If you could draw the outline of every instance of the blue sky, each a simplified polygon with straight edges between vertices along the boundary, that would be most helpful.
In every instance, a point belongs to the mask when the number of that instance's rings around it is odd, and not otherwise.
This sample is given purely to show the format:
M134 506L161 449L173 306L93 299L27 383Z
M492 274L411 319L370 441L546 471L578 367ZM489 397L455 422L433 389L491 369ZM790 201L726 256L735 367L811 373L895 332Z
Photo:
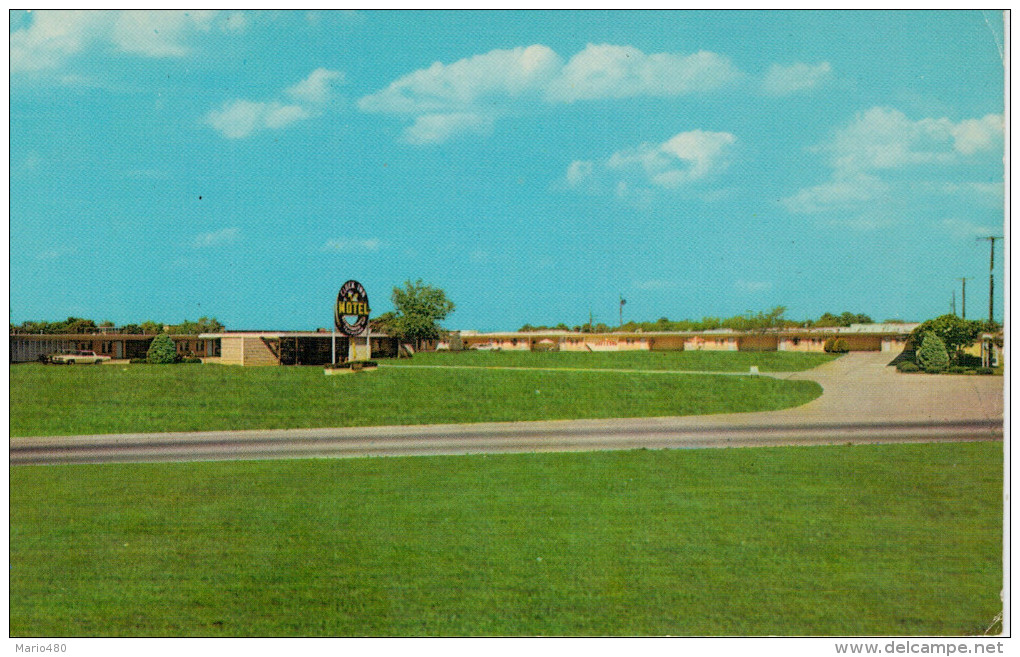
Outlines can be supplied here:
M12 12L10 22L10 317L12 322L78 316L123 323L151 319L172 322L214 315L229 328L304 329L330 326L336 289L350 277L366 285L375 315L387 311L392 287L418 277L445 289L457 306L446 327L509 331L525 324L616 322L619 295L627 299L624 321L728 316L785 304L792 319L848 310L882 318L920 320L948 312L951 295L968 276L968 317L987 317L989 247L975 237L1003 234L1003 109L1002 20L997 12L465 12L224 12ZM1003 251L996 245L996 316L1002 316Z

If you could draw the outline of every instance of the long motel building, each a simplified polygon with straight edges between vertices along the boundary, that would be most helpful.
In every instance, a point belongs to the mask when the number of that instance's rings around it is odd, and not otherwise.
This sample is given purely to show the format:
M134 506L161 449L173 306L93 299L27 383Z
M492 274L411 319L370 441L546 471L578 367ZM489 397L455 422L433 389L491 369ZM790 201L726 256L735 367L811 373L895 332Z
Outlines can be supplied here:
M855 324L848 327L798 328L748 332L729 330L678 332L642 332L580 333L568 331L495 332L489 333L467 330L453 331L443 340L422 345L425 350L591 351L790 351L823 352L826 340L843 337L851 351L876 351L899 353L907 347L909 336L918 323L886 323L882 324ZM204 362L247 366L260 365L317 365L354 359L396 357L401 347L396 338L372 331L370 353L364 337L350 338L320 329L316 331L228 331L195 335L171 335L180 355L200 357ZM110 333L62 335L10 334L10 363L31 362L56 351L91 350L114 359L144 358L155 335ZM1001 342L1000 336L985 335L973 348L976 353L987 349L997 363Z
M642 332L580 333L561 330L483 333L472 331L453 332L449 340L437 344L438 349L461 349L546 351L628 351L632 350L693 351L793 351L822 352L826 341L833 337L843 338L851 351L868 351L901 352L906 346L909 334L919 323L897 323L893 324L855 324L848 327L803 328L742 332L729 329L683 332Z

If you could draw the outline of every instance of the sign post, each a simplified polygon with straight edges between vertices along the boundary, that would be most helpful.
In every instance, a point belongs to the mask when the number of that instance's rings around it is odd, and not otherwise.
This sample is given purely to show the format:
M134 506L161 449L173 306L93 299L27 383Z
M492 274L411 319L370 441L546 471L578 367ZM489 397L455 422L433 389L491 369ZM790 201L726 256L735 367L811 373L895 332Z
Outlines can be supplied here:
M334 309L334 324L336 329L348 337L350 346L349 360L359 360L354 338L363 334L366 339L366 356L363 360L371 359L371 349L369 320L370 308L367 294L363 286L355 280L348 280L340 288ZM334 347L334 362L335 360L335 345Z

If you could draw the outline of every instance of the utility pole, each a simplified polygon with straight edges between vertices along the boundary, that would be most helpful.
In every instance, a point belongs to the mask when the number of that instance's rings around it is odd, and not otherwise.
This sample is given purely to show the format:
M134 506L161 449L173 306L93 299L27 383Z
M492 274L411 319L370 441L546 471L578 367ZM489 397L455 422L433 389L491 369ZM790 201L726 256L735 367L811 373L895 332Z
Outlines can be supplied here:
M962 319L966 320L966 281L971 279L968 277L962 277L958 280L962 280Z
M622 293L619 297L619 324L622 329L622 325L623 327L622 314L623 307L626 303L626 300L622 297Z
M951 312L955 317L956 313L955 290L952 291L951 304Z
M987 237L976 238L979 241L988 240L990 243L990 261L989 284L989 323L993 322L994 312L994 244L997 239L1001 240L1004 236L991 236Z

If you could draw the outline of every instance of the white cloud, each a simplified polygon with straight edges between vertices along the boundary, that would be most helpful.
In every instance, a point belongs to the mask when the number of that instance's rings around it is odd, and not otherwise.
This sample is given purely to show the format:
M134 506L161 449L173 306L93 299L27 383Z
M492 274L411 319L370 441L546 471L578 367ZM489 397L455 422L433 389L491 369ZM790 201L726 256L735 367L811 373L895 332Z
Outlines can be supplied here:
M596 191L612 187L617 197L646 203L656 189L674 191L701 181L725 170L728 165L730 151L737 140L731 133L694 130L677 134L663 143L645 143L613 154L603 161L578 160L571 163L566 171L566 184L573 189L585 188Z
M999 115L987 115L980 119L971 119L963 121L951 128L955 148L960 154L971 155L979 151L990 150L998 147L998 142L1003 136L1003 117Z
M186 54L190 51L185 42L190 31L209 31L214 13L205 11L196 12L164 11L124 11L118 16L113 25L112 40L121 51L152 57L178 57Z
M43 11L32 12L30 24L10 33L10 68L12 73L58 69L72 57L92 48L108 45L115 51L149 57L179 57L192 52L189 42L193 35L210 31L218 12L202 11Z
M541 44L509 50L495 50L445 65L437 61L428 68L415 71L396 80L385 89L362 98L359 102L359 108L367 112L403 114L433 114L451 112L470 112L487 105L494 109L507 104L511 99L540 94L562 67L559 55Z
M315 70L305 79L283 92L295 102L285 103L278 100L264 101L253 101L242 99L227 101L217 110L210 111L204 118L204 122L229 139L245 138L266 129L280 129L299 121L322 115L331 94L329 86L331 80L343 80L342 73L321 68Z
M223 24L223 30L227 32L242 32L247 28L248 20L244 13L240 12L232 12L226 19Z
M885 107L874 107L857 115L851 122L837 130L830 141L812 150L826 154L831 171L829 180L801 190L780 201L790 212L809 214L829 214L832 222L862 230L884 225L895 219L891 213L902 215L940 195L968 196L983 204L1001 202L1001 186L996 183L946 181L946 171L957 177L961 167L987 162L1002 149L1003 119L999 114L955 122L947 118L926 118L912 120L899 110Z
M876 107L859 114L852 123L837 132L832 142L822 148L831 153L831 163L838 172L853 172L886 169L922 164L948 164L960 161L962 156L968 156L997 147L1002 137L1002 116L989 115L981 119L973 119L955 123L946 118L928 118L912 121L902 112L893 108Z
M328 102L331 92L330 81L344 82L345 77L342 72L330 70L325 68L317 68L307 78L286 90L286 94L303 103L320 104Z
M814 65L798 63L787 66L773 64L769 69L762 82L762 89L766 94L777 96L786 95L813 88L823 84L831 78L831 66L827 61Z
M568 167L566 176L567 184L571 187L576 188L591 180L594 170L594 162L578 160L571 163Z
M202 233L196 236L192 244L194 248L201 248L218 246L234 242L240 237L240 230L235 227L221 229L217 231Z
M431 114L417 117L413 125L406 129L404 135L404 140L413 144L439 143L445 141L455 135L467 133L485 134L491 130L492 119L487 117L472 113L452 113L450 114Z
M756 293L771 290L773 286L773 283L768 281L751 281L739 280L735 282L734 287L738 290L747 293Z
M403 136L411 143L437 143L460 133L485 133L495 121L528 105L567 103L583 100L640 96L675 96L716 89L739 78L740 74L725 57L709 52L700 52L690 55L663 53L649 55L629 46L591 45L565 63L557 53L543 44L507 50L495 50L447 64L438 62L399 78L384 89L360 99L358 106L363 112L401 115L414 120Z
M637 148L613 154L605 165L610 169L623 171L641 169L652 184L661 188L675 189L685 184L702 179L710 174L723 170L727 164L726 154L736 138L730 133L695 130L678 134L662 144L643 144Z
M323 245L322 250L327 251L333 251L345 253L368 252L374 252L379 250L382 246L381 241L375 238L361 240L341 239L330 239Z
M889 185L874 176L863 174L858 174L828 181L819 185L803 189L796 194L780 201L789 211L799 213L815 213L828 211L851 210L885 195L889 193Z
M31 24L10 34L10 65L12 73L56 68L67 58L79 52L110 30L110 18L104 12L86 11L34 11Z
M582 51L574 55L563 68L559 76L550 83L547 95L550 101L569 102L607 98L621 98L637 96L662 96L669 97L714 90L737 79L740 75L727 58L715 53L703 51L688 55L669 53L646 54L631 46L599 45L590 44Z

